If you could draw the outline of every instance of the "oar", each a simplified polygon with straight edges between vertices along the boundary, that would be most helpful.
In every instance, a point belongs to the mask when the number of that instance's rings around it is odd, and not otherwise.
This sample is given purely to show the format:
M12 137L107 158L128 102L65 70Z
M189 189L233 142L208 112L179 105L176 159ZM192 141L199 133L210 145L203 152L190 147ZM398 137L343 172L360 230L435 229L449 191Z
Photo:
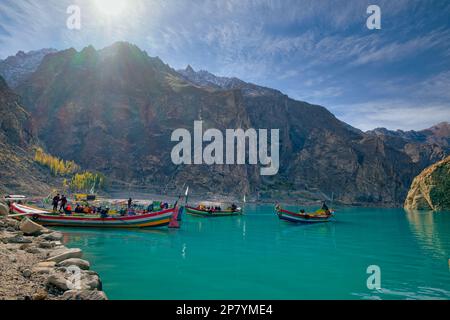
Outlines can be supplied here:
M13 217L11 218L17 217L21 217L31 215L37 214L35 213L21 213L23 214L19 214L7 215L7 217Z

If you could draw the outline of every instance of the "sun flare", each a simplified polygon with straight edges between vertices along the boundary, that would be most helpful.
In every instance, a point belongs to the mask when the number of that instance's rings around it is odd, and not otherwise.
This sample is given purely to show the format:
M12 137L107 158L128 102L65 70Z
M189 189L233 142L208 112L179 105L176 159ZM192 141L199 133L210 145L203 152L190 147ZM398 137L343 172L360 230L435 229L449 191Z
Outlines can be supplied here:
M116 16L121 14L126 8L126 0L95 0L95 2L96 6L101 13L108 16Z

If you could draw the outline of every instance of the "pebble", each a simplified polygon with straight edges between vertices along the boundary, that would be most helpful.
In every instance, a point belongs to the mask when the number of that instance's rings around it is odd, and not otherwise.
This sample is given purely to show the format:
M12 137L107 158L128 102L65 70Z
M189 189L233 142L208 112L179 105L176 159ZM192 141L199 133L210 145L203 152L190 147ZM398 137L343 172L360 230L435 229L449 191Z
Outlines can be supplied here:
M22 271L22 275L26 278L30 278L32 274L32 271L30 269L26 269Z

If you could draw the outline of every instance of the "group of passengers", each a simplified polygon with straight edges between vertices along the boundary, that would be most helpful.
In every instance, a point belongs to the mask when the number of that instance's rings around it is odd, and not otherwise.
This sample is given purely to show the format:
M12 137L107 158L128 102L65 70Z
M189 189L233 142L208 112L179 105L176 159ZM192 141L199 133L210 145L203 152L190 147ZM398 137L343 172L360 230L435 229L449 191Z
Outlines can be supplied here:
M107 218L110 212L110 208L106 206L107 207L98 206L100 207L93 206L89 206L87 203L84 205L77 203L74 210L68 202L66 195L57 194L53 199L52 203L53 207L53 212L63 213L67 215L71 215L72 213L79 214L93 214L91 215L98 214L103 218ZM148 205L145 209L140 208L136 203L135 205L130 197L127 202L127 206L122 208L118 210L119 216L134 216L143 213L145 214L157 211L169 209L169 204L166 202L156 203L152 203Z
M215 207L214 205L210 206L206 206L201 204L198 208L199 210L206 211L211 213L215 212L219 212L222 211L222 207L217 205ZM238 209L237 205L233 203L227 210L234 212L238 211Z

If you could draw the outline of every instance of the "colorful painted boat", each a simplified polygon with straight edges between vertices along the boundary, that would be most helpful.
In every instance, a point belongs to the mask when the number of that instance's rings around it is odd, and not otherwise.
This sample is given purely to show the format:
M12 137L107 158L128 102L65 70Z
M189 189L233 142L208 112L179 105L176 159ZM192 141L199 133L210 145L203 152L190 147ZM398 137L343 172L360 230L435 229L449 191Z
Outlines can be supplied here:
M208 217L217 217L234 216L238 216L243 214L243 210L240 208L235 209L237 210L211 210L196 208L188 206L186 206L186 213L192 215Z
M46 226L75 227L111 228L153 228L169 226L171 228L179 228L179 221L181 217L182 209L177 207L161 211L132 216L114 216L103 218L97 215L63 215L55 214L51 212L16 203L12 203L10 208L14 216L27 216L37 223Z
M327 214L324 210L320 210L314 213L297 213L286 210L281 207L282 206L276 205L276 211L278 216L280 220L296 223L306 223L310 224L317 223L322 223L331 221L333 216L334 211L329 211Z

